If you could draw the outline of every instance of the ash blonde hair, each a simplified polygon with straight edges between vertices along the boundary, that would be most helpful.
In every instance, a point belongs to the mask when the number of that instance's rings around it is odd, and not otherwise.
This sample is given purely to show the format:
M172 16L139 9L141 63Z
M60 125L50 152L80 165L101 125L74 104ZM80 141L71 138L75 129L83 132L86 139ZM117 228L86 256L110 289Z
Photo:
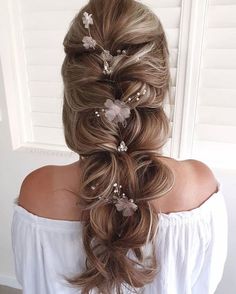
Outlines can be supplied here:
M61 69L64 85L63 120L65 139L69 148L80 155L81 169L81 176L78 180L79 193L78 203L83 211L89 212L89 216L83 223L83 242L86 255L86 265L84 271L66 279L74 287L80 289L82 294L89 293L94 287L101 293L122 293L123 285L136 290L153 281L159 270L155 247L158 224L158 215L150 201L162 196L173 188L174 173L159 159L162 155L162 148L166 143L169 136L169 120L163 109L164 99L170 87L169 53L165 33L157 16L145 5L133 0L90 0L88 4L82 8L72 21L63 43L66 55ZM125 101L145 88L147 93L132 105L131 115L127 120L127 127L123 128L109 121L102 114L98 119L93 111L103 108L107 98ZM82 21L84 11L92 14L94 23L90 28L92 37L114 56L117 49L126 50L129 57L121 55L115 62L112 74L108 77L103 74L103 63L99 56L101 52L99 48L88 50L83 47L82 38L88 33ZM97 201L97 196L106 196L111 194L115 181L122 185L123 191L138 204L138 209L133 216L125 217L111 204L106 204ZM127 152L116 152L121 140L120 131L128 148ZM151 244L151 256L147 257L143 251L145 244ZM90 187L98 182L95 191ZM122 228L122 235L118 235ZM133 258L128 254L133 254Z

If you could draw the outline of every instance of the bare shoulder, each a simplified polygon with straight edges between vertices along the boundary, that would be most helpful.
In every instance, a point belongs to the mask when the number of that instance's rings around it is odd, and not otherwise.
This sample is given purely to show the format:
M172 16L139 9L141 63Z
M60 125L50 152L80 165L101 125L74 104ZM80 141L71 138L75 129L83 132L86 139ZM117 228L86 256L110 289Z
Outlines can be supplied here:
M51 177L52 179L52 174L53 166L47 165L34 170L29 173L24 179L21 185L19 194L18 201L19 204L26 203L30 203L35 201L34 196L40 192L43 194L44 193L48 190L52 190L50 185L52 182Z
M186 210L187 210L199 207L203 203L216 192L218 191L218 182L213 172L209 166L205 163L201 161L194 159L190 159L182 161L182 184L184 184L186 188L183 196L183 200L186 204Z
M80 171L77 162L72 164L60 166L54 165L47 165L39 168L29 173L24 179L21 185L18 200L18 204L30 212L39 216L53 219L72 220L80 220L81 215L77 205L76 206L77 199L78 201L76 194L78 190L77 184Z
M165 194L164 196L157 200L158 209L161 208L162 213L166 213L191 210L198 207L212 195L213 193L218 191L218 182L209 166L203 162L193 159L180 160L176 160L172 158L165 158L164 161L175 174L175 183L172 190Z
M199 187L200 191L204 192L205 190L205 194L209 194L210 195L217 191L218 189L218 182L211 168L205 163L201 161L194 159L189 159L184 161L183 162L183 163L186 167L186 169L191 175L193 182Z
M197 186L200 183L207 186L215 188L216 187L218 182L217 181L213 172L207 164L201 161L195 159L177 160L173 158L167 157L163 157L162 160L165 163L172 169L176 172L179 179L183 178L184 175L188 182L191 180L192 181L191 185L195 182Z

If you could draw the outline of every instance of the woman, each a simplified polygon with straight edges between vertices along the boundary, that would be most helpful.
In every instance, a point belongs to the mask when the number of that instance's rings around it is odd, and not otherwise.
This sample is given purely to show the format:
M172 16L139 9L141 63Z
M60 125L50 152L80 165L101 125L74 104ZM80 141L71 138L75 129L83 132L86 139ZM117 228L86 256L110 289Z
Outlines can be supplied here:
M163 109L163 104L170 85L169 54L165 34L158 18L144 5L133 0L91 0L73 19L63 43L66 55L61 70L64 85L63 123L66 142L69 148L80 155L79 161L65 166L44 166L30 173L22 183L18 203L15 207L12 225L12 238L17 277L25 294L94 293L137 293L183 294L188 293L206 294L213 293L222 277L227 251L227 215L220 184L206 164L192 159L180 161L162 155L162 148L169 137L169 121Z

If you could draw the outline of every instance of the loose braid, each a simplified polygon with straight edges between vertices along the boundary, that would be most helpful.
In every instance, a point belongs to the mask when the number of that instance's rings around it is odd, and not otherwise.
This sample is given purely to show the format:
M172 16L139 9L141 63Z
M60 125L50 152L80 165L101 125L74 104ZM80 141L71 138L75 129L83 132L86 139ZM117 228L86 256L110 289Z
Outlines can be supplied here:
M82 273L75 273L74 277L66 278L71 285L80 289L82 294L89 293L94 287L101 293L122 293L123 286L139 289L152 282L159 270L155 247L158 224L158 215L150 201L162 196L173 188L174 176L171 170L158 159L162 156L162 149L170 135L169 120L163 109L163 103L170 86L169 53L165 34L158 18L147 6L133 0L90 0L73 19L63 42L66 55L61 69L64 85L63 120L65 139L68 147L80 155L81 167L81 176L78 180L79 189L78 202L83 212L89 212L89 217L83 223L83 242L86 255L86 267ZM121 55L114 62L113 71L109 77L104 76L102 63L98 51L88 52L83 46L81 41L86 32L82 22L82 15L85 11L92 13L94 21L91 31L95 40L113 54L119 49L125 49L129 57ZM126 128L107 120L105 116L95 117L94 110L103 108L106 99L119 99L125 102L138 91L142 91L145 87L146 93L140 100L132 103L131 112ZM131 217L124 217L116 209L114 205L97 201L98 195L105 196L112 194L113 182L121 183L126 195L132 196L139 208ZM121 135L128 148L128 152L116 152L120 141ZM151 255L145 257L144 248L151 243ZM96 183L96 189L90 189Z

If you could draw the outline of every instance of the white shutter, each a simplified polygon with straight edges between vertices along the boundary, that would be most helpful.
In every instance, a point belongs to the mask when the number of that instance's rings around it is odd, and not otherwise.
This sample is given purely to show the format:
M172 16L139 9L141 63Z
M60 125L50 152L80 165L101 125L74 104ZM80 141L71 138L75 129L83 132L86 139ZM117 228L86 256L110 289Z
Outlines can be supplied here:
M203 160L213 166L231 169L235 169L236 163L236 63L236 0L212 0L209 4L206 16L206 24L202 56L202 62L200 74L200 82L198 94L197 113L195 125L195 134L193 144L193 157Z
M11 43L12 57L13 61L11 65L12 75L16 76L18 92L14 95L20 106L17 111L19 118L13 113L12 107L8 107L13 143L14 147L25 146L36 147L48 149L55 149L68 150L65 145L62 127L61 115L62 107L62 92L63 88L62 81L60 74L61 65L64 57L62 42L71 21L74 16L87 1L67 0L16 0L6 0L5 3L1 3L4 9L8 10L9 16L5 16L5 26L12 35L13 42ZM171 67L173 94L175 93L177 74L178 49L180 30L181 8L181 0L147 0L142 2L150 7L160 18L165 28L169 44L171 55ZM174 103L174 95L170 104L166 103L165 108L172 121L173 121ZM11 78L6 83L7 93L10 93L10 89L14 84ZM171 137L170 137L164 151L165 153L170 155ZM7 95L8 105L15 103ZM2 42L10 42L5 33L5 39L3 38ZM3 56L7 54L8 49L4 47Z
M173 152L171 146L173 135L173 130L174 110L176 89L177 75L177 71L179 42L180 28L180 24L182 9L182 0L157 0L159 1L151 0L146 0L141 3L143 3L150 7L157 15L160 19L163 25L167 38L168 44L170 51L170 61L171 71L172 87L169 99L165 100L164 108L171 122L170 125L170 136L166 144L163 149L163 153L167 156L171 156Z

